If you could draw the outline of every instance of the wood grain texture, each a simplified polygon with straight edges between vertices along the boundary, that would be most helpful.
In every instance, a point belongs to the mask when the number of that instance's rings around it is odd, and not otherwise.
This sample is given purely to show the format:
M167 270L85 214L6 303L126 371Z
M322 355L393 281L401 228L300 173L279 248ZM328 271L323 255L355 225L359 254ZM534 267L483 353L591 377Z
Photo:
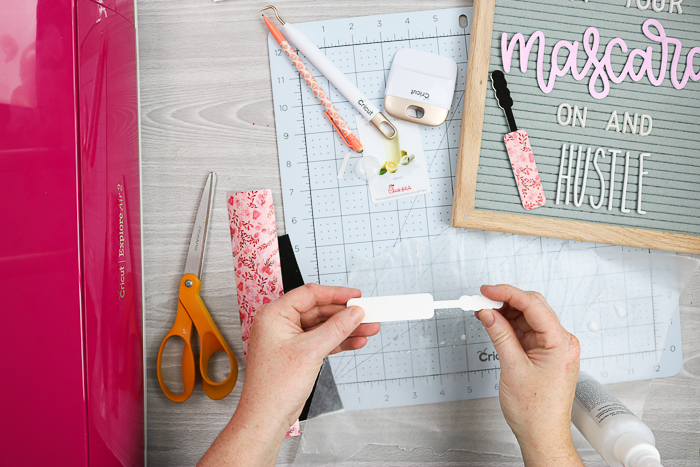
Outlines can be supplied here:
M245 374L225 196L227 192L272 188L279 230L284 232L267 44L267 32L257 10L265 3L242 0L143 0L138 2L142 125L143 204L147 395L147 445L149 466L193 466L229 420L237 404ZM196 209L207 174L215 170L219 176L202 280L202 298L240 363L239 382L230 396L218 402L206 398L198 382L193 395L183 404L172 403L162 394L156 376L155 362L160 343L175 318L178 288ZM698 465L698 445L700 441L700 278L698 274L681 298L685 365L679 376L654 382L643 414L658 438L667 466ZM448 0L426 2L413 0L381 4L368 0L337 2L279 0L276 4L286 21L299 22L393 12L465 6L468 2ZM406 451L390 446L370 446L361 452L352 466L504 466L522 465L520 459L466 452L451 453L439 458L426 449ZM472 423L476 432L484 420L503 420L495 400L465 401L465 422ZM284 441L278 465L291 465L299 443L299 438ZM176 379L177 345L170 349L169 381ZM599 460L588 466L604 466Z
M480 154L487 83L483 78L488 76L494 13L495 7L495 0L476 0L473 9L468 59L460 137L459 152L453 198L453 208L451 222L452 226L463 227L465 213L474 211L475 206L476 180L478 172Z
M662 232L654 230L633 228L610 225L549 218L532 215L521 215L479 210L473 208L470 210L464 209L462 218L455 217L458 210L456 204L453 208L453 226L473 229L505 232L526 235L530 235L606 244L619 245L648 249L672 251L686 253L700 253L700 236L669 232ZM472 197L471 203L475 202Z

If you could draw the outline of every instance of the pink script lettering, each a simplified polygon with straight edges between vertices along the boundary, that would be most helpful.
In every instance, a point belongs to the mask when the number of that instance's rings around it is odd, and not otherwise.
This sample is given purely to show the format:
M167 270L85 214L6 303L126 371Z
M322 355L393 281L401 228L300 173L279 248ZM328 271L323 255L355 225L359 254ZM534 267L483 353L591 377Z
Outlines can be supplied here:
M412 188L409 184L409 186L398 187L397 189L394 184L390 184L388 188L388 191L390 194L399 193L412 190Z
M583 39L583 48L588 58L581 71L577 66L577 58L580 45L578 41L571 42L563 40L556 42L552 51L550 72L547 80L545 80L543 66L544 62L545 34L541 31L534 32L526 42L522 33L514 34L509 42L507 33L502 33L501 46L502 60L505 72L510 73L513 52L518 44L520 52L520 68L523 73L527 72L530 55L536 41L538 45L536 76L539 86L543 92L548 94L552 91L557 77L561 77L570 72L575 80L580 81L588 75L589 70L593 67L588 87L591 95L598 100L607 96L610 90L610 82L620 84L628 76L635 82L639 81L646 75L653 86L660 86L666 78L671 45L674 47L670 70L670 79L673 86L679 90L685 87L689 79L696 81L700 80L700 71L696 72L693 62L695 55L700 55L700 47L694 47L687 53L685 70L680 82L678 78L678 65L681 58L682 44L680 40L668 37L661 23L654 19L647 19L642 26L643 33L648 38L661 45L661 58L658 74L654 76L654 67L652 61L652 46L648 46L645 50L635 49L630 52L623 68L619 75L615 74L611 61L614 48L618 46L622 53L628 53L628 46L622 38L614 38L606 45L602 60L597 59L601 36L595 27L590 27L585 31ZM568 50L568 58L561 69L559 65L558 54L563 48ZM641 68L635 73L635 61L639 56L642 60ZM657 33L651 32L651 27L656 29ZM598 81L602 89L598 90Z

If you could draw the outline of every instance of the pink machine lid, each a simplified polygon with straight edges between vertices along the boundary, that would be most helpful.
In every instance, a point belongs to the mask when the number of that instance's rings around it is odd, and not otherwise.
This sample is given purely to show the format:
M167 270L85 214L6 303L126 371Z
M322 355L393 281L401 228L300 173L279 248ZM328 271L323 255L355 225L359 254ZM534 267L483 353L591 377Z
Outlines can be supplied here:
M90 466L141 466L144 459L142 318L141 301L140 195L138 137L138 113L135 29L133 24L120 14L90 0L78 0L78 50L81 172L83 269L89 452Z
M75 76L74 10L69 1L23 0L0 0L0 156L0 198L2 202L3 228L0 234L0 266L4 280L5 298L3 315L6 333L1 341L3 383L0 388L4 430L0 443L0 465L87 465L87 434L83 355L83 328L81 308L81 281Z
M3 383L0 387L0 412L5 426L0 437L0 465L85 466L142 465L144 452L138 134L135 30L129 0L111 0L119 15L90 0L0 0L0 198L4 220L0 238L0 265L6 293L3 315L8 325L1 343Z

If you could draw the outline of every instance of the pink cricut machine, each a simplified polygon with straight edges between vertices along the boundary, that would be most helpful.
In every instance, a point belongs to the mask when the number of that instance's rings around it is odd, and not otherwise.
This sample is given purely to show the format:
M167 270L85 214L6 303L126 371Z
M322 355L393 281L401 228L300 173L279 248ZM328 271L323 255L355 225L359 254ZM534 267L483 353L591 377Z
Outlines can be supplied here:
M4 428L0 445L0 465L51 466L136 466L144 464L144 403L137 64L134 0L0 0L0 196L3 218L0 246L0 265L5 299L3 309L5 332L1 341L3 383L0 392Z

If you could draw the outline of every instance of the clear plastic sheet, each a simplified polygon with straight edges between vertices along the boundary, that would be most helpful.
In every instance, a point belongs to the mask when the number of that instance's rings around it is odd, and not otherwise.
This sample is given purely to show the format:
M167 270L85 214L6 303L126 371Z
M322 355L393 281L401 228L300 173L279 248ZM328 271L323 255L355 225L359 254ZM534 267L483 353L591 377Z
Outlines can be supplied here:
M697 266L698 261L671 253L460 229L450 229L432 240L405 240L377 258L356 260L349 277L349 286L360 288L365 296L429 292L438 300L454 299L465 294L478 294L480 285L506 283L543 293L565 327L579 338L582 348L581 368L605 383L615 383L608 388L637 415L641 416L653 377L675 375L682 365L679 319L679 294ZM516 457L521 454L516 440L502 415L497 397L498 363L488 336L470 311L439 310L432 320L385 323L379 336L371 338L364 350L331 357L322 370L330 387L317 389L304 430L295 465L318 465L343 462L367 462L372 446L391 446L421 454L421 462L461 458L454 453L489 453ZM574 428L574 442L584 459L598 456ZM671 345L679 353L668 353ZM339 394L343 407L336 402Z

